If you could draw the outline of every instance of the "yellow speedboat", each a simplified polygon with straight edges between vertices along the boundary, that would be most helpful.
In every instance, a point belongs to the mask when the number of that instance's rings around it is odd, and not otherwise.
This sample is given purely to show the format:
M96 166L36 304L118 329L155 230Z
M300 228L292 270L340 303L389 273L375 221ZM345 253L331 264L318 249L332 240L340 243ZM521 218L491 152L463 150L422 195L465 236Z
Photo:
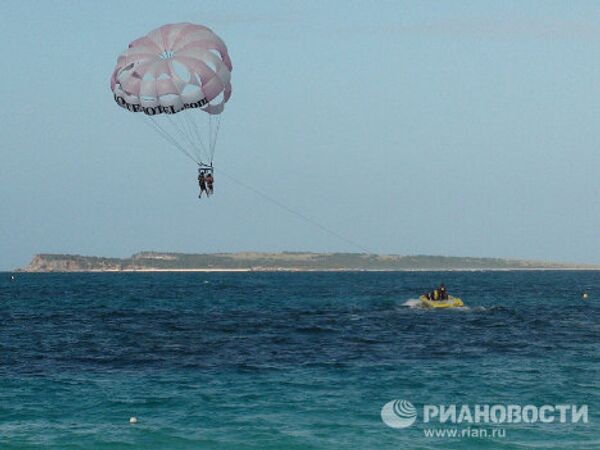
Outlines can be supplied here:
M419 297L420 302L421 300L422 305L428 308L444 308L463 307L464 305L463 301L459 298L451 296L448 296L448 300L431 300L423 295Z

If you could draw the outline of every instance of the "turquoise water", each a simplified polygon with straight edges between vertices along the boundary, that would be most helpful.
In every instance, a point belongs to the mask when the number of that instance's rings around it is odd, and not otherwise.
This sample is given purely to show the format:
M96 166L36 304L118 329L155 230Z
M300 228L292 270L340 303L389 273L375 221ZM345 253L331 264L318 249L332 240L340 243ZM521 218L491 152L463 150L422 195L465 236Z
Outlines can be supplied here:
M318 449L577 448L600 449L600 321L600 272L417 272L407 273L205 273L111 274L15 274L0 274L0 448L191 449ZM422 423L423 404L450 404L589 405L589 423L523 423L470 426L490 430L504 428L506 437L426 437L424 429L443 425ZM463 310L429 311L414 307L417 295L442 281L469 306ZM415 424L398 430L384 425L379 414L384 404L395 399L409 400L419 412ZM588 302L580 298L584 289L591 293ZM130 416L138 417L138 425L129 425ZM453 428L466 429L464 422Z

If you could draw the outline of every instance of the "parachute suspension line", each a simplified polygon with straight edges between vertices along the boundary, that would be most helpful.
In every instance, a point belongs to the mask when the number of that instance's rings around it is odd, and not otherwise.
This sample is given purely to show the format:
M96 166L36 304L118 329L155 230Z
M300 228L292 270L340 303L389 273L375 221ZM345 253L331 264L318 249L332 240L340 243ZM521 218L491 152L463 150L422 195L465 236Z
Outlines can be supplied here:
M199 163L198 158L193 155L172 136L170 135L168 131L163 128L151 117L150 123L152 127L156 130L161 137L183 153L186 156L193 161L198 164Z
M201 163L183 147L165 130L157 123L153 117L148 116L149 122L146 121L144 117L138 116L142 121L145 124L156 131L164 140L172 145L186 156L197 164Z
M213 115L209 113L209 117L208 122L209 126L208 139L209 152L208 150L210 161L211 162L212 162L213 156L212 137L213 129Z
M214 157L216 146L222 119L221 115L217 115L215 119L216 123L216 129L213 135L212 136L211 155L210 153L211 160L211 164Z
M360 244L339 234L316 221L289 207L283 203L263 192L226 173L219 169L218 173L224 176L239 185L255 193L264 199L306 222L326 233L358 249L367 254L372 253Z
M148 117L149 122L146 122L145 118L141 116L136 116L141 119L144 124L149 127L154 129L157 134L158 134L165 140L175 147L183 151L187 152L176 140L174 137L169 134L167 130L163 129L152 117Z
M148 116L149 122L146 122L144 118L138 115L143 121L143 122L152 128L162 137L174 146L179 149L185 152L185 153L189 153L167 130L162 127L156 122L154 118Z
M195 148L200 152L201 150L206 152L206 147L202 138L198 130L198 128L193 118L193 111L183 111L182 114L184 118L184 121L189 131L189 135L191 139L195 143ZM197 147L199 143L200 148Z
M200 128L195 119L194 114L194 110L190 111L185 111L182 113L184 117L186 122L188 125L192 135L192 139L200 143L201 148L204 153L200 159L204 159L205 155L208 159L210 157L210 153L205 144L199 129Z
M206 151L206 147L204 143L204 140L200 131L200 126L197 122L195 118L195 114L196 115L194 111L189 111L189 114L187 118L190 121L192 129L194 133L196 140L199 141L203 149Z
M194 137L192 134L188 120L185 120L181 122L181 126L185 133L187 139L190 143L194 143L195 146L196 144L194 141ZM183 114L184 118L186 118L187 119L185 114Z
M196 145L194 143L193 139L187 134L186 130L175 121L171 118L169 114L165 114L166 117L171 124L172 127L177 130L180 136L186 140L190 147L191 153L194 153L196 149ZM197 155L198 159L202 160L201 155ZM200 152L195 152L198 153Z
M198 141L193 130L193 127L187 114L186 115L184 111L183 115L184 119L181 123L182 126L185 130L188 137L188 141L193 142L193 150L200 160L200 161L204 161L204 154L203 150L204 146L202 142L198 142Z

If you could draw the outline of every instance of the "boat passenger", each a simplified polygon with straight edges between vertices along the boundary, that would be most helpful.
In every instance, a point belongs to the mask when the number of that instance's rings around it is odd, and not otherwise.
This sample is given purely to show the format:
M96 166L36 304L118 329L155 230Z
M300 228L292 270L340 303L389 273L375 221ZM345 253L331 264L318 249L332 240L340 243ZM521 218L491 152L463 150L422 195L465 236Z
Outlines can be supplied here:
M442 282L439 288L441 300L448 300L448 293L444 283Z

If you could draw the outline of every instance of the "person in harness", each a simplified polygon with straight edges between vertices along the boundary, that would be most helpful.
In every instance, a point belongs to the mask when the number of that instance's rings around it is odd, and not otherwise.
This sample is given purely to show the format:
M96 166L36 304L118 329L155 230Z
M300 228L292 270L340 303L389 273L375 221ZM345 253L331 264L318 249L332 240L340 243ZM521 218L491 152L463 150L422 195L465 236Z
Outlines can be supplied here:
M209 194L209 193L207 189L207 182L204 170L199 169L198 179L200 190L200 192L198 198L201 198L203 192L206 192L207 198Z
M211 171L206 176L206 183L207 191L207 195L212 195L214 191L214 178Z

